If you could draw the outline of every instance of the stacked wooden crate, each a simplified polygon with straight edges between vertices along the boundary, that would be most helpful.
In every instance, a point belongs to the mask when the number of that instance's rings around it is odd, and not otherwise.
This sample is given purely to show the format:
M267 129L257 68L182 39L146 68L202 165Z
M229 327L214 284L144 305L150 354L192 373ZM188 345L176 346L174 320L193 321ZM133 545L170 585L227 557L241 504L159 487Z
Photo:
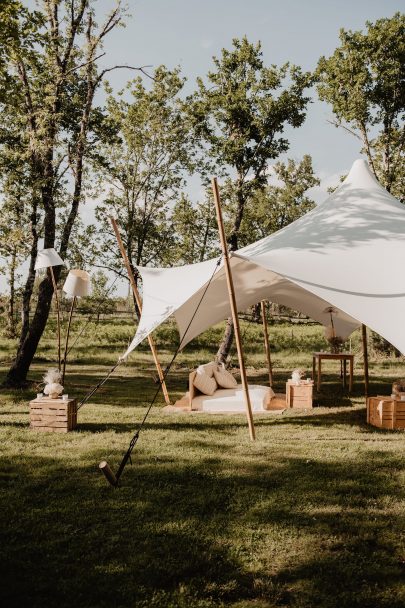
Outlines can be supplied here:
M399 398L392 398L384 396L378 396L376 397L369 397L367 400L367 422L372 425L380 428L391 429L405 429L405 401L403 401Z
M313 382L300 381L299 385L295 383L291 380L288 380L286 384L286 408L300 408L304 409L313 407Z
M77 424L77 403L75 399L68 399L64 400L60 398L54 399L44 397L41 399L35 399L30 402L30 428L39 431L66 433L74 429Z

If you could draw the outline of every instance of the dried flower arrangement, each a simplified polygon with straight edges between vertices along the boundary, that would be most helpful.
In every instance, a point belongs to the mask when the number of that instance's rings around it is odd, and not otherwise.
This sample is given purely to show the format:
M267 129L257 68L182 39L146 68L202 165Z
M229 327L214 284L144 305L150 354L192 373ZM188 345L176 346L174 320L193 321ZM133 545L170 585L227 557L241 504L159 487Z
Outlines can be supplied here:
M292 375L291 377L293 381L295 384L299 384L299 383L301 379L305 374L305 370L304 370L300 368L297 368L292 371Z
M63 386L60 384L61 380L61 372L56 368L50 368L44 376L43 380L45 384L44 390L44 394L49 396L49 398L56 399L63 391Z

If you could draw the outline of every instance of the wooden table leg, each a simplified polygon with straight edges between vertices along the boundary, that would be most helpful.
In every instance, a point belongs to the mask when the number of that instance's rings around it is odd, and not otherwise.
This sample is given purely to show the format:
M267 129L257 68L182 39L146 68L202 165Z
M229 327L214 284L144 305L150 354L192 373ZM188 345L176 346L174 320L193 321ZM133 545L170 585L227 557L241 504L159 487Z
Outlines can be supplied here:
M320 391L321 383L321 357L318 357L318 366L317 383L317 389L318 393Z
M343 361L343 386L345 389L346 385L346 381L347 367L347 361L345 358Z
M316 368L316 358L317 357L313 356L312 369L312 378L313 382L315 382Z
M352 356L350 359L350 365L349 370L350 368L349 377L349 392L352 392L353 384L353 372L354 360Z

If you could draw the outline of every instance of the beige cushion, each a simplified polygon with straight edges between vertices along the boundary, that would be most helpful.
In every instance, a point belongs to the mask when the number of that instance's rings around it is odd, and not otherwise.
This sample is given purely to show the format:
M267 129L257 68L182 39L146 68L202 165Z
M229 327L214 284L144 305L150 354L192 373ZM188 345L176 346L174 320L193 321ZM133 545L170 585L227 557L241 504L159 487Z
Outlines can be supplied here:
M226 388L235 388L237 385L237 381L230 372L222 368L214 371L214 377L219 387Z
M198 390L205 395L212 396L215 392L217 388L217 384L215 378L209 376L208 374L200 372L196 374L193 383Z
M218 364L215 362L209 362L211 363L204 364L199 366L196 371L198 375L202 374L206 374L209 378L212 378L214 374L214 370L218 368Z

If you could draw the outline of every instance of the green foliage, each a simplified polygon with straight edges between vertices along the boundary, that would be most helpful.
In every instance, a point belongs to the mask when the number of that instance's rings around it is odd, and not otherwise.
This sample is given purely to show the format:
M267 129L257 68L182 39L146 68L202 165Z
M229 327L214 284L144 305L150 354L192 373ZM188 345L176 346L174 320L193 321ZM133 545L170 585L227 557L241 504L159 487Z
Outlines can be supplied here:
M393 17L380 19L373 23L367 22L367 29L366 33L341 30L340 35L341 44L329 58L322 57L319 62L317 74L319 79L318 90L320 98L330 103L336 118L336 125L348 128L362 141L363 148L376 175L387 190L400 199L405 201L404 179L404 144L405 80L404 76L405 54L405 14L396 13Z
M171 218L172 225L175 236L175 244L170 253L172 258L172 263L179 263L186 264L200 262L215 256L219 253L218 240L218 236L213 199L208 188L205 199L197 204L193 204L187 196L181 195L179 199L174 206Z
M240 229L239 236L239 246L245 246L269 235L283 228L314 208L315 204L306 194L308 189L320 184L319 179L315 177L312 165L312 158L306 154L300 162L290 159L286 162L278 162L272 167L276 184L269 184L263 189L255 193L252 199L252 203L246 207ZM232 215L232 198L230 203L226 208L227 216Z
M112 298L115 290L115 286L112 286L107 276L102 271L98 271L91 276L92 294L83 298L80 300L80 307L83 312L88 313L95 316L98 320L101 314L109 314L114 312L116 308L116 304Z
M103 257L104 263L113 269L121 268L121 260L108 218L110 214L117 218L125 247L130 261L133 265L166 264L174 241L173 227L170 219L171 201L177 197L184 182L185 171L192 169L193 151L192 142L179 99L184 82L177 69L170 71L161 65L155 72L151 86L147 88L139 77L128 83L126 91L122 91L117 98L110 94L107 100L108 120L114 126L116 138L99 145L94 163L99 179L100 187L104 188L106 183L110 185L109 193L97 207L96 214L98 225L89 229L93 237L97 254Z
M289 144L282 134L286 124L298 128L305 120L305 111L309 98L302 94L312 81L310 73L303 73L299 67L286 64L279 68L275 66L264 67L260 43L252 44L244 37L241 41L234 38L232 50L223 49L220 58L214 58L215 71L208 72L206 85L199 77L197 92L186 101L191 121L197 134L205 143L210 159L223 174L231 178L236 204L229 241L233 250L238 247L238 235L245 208L255 193L266 185L268 178L267 169L269 160L277 158L281 153L288 150Z

